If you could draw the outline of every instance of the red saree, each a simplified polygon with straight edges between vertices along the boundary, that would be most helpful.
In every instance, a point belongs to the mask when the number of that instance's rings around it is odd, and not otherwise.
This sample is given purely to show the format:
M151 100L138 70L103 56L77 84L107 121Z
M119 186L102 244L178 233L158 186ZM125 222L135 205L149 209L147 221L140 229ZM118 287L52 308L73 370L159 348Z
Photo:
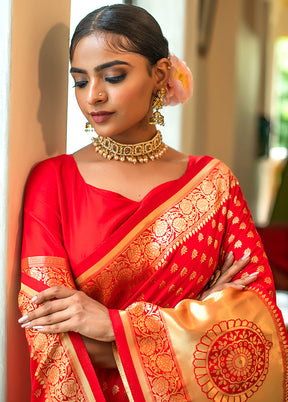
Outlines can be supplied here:
M22 286L18 301L23 314L34 308L31 299L36 293L48 287L59 285L80 289L109 308L116 339L114 350L118 371L93 368L80 335L73 333L48 336L33 330L26 330L31 357L32 401L215 401L288 401L287 357L288 341L281 314L276 305L272 275L259 237L254 226L237 181L229 169L219 161L208 157L190 157L187 171L180 179L165 183L152 190L141 202L135 202L113 192L98 189L85 183L71 155L63 155L40 163L33 170L28 181L25 198L22 258ZM242 277L258 270L258 280L246 291L227 290L215 293L204 301L194 300L203 290L217 267L230 250L238 260L246 251L251 251L251 261L241 273Z

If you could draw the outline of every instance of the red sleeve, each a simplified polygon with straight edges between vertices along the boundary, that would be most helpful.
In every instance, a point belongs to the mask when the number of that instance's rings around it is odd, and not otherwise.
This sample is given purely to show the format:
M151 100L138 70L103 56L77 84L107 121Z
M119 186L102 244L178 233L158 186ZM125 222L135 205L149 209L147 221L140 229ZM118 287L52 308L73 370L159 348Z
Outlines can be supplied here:
M34 167L28 179L25 192L24 207L24 224L23 231L22 258L33 256L54 256L67 258L65 250L63 246L60 209L59 182L57 175L57 171L55 166L51 160L47 160L40 163Z
M61 188L57 166L53 158L37 165L30 174L25 191L23 236L21 268L21 290L19 296L19 306L23 315L37 307L30 301L35 294L49 287L60 286L76 288L66 251L63 245L60 201ZM73 400L91 400L91 395L99 394L99 401L104 401L97 379L96 375L80 335L76 333L50 334L42 334L35 330L25 330L29 347L32 389L31 401L40 402L48 400L68 400L66 395L70 395ZM56 373L59 379L54 381Z

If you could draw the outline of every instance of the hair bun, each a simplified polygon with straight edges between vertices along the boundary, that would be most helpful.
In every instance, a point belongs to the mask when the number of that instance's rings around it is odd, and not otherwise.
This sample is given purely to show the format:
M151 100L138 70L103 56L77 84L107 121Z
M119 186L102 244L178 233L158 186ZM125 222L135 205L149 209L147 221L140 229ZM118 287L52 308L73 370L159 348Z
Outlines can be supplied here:
M192 74L189 68L185 62L180 60L173 54L169 54L169 59L171 62L171 67L169 79L166 88L164 101L166 105L174 106L180 103L184 103L192 96L193 90L193 79Z

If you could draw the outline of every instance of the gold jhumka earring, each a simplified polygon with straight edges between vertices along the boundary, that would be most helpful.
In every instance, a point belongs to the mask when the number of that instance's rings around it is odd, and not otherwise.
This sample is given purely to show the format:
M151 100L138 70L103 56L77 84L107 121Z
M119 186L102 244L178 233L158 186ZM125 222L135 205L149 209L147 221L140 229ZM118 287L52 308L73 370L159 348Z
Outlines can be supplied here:
M92 133L90 132L94 132L94 130L92 126L89 122L86 122L85 127L85 132Z
M153 100L152 107L153 110L152 115L150 119L149 124L154 125L158 124L163 126L165 125L164 120L164 116L158 111L163 108L164 102L165 90L166 89L162 88L158 90Z

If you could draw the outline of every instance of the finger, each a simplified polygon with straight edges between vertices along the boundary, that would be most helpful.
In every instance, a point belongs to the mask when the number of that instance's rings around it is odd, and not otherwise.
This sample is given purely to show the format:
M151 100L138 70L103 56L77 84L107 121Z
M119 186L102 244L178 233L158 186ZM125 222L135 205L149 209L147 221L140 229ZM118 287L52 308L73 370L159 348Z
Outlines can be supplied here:
M50 315L56 312L61 311L67 309L68 306L69 308L69 301L67 297L66 300L60 299L62 300L57 300L49 301L32 311L21 317L18 321L20 324L24 324L28 322L30 322L36 319Z
M83 317L79 314L79 309L76 308L72 307L62 312L56 313L52 315L35 321L30 323L24 328L28 329L32 329L37 330L42 333L60 333L73 331L74 332L81 332L81 326L85 320L83 322Z
M37 329L40 327L49 326L62 323L63 322L70 319L73 315L70 310L71 309L67 309L60 311L38 318L28 321L21 325L22 328L31 329Z
M229 282L231 283L219 284L221 285L216 285L212 288L202 293L198 300L202 301L208 297L210 295L216 292L221 291L229 287L231 287L242 291L243 290L245 289L245 285L243 285L239 283L233 282Z
M46 301L53 299L60 299L68 297L72 295L76 292L78 292L74 289L69 288L62 286L55 286L38 293L37 295L33 297L31 301L36 304L41 304L45 302Z
M257 280L259 272L255 272L249 275L244 278L239 279L233 282L234 283L240 284L244 286L245 287L251 283L255 282Z
M232 287L236 289L243 290L251 283L255 281L256 280L259 273L258 272L254 272L246 277L245 278L221 284L217 284L213 290L211 289L213 292L217 291L222 290L228 287Z
M57 323L52 324L48 325L35 325L31 328L25 328L27 329L31 329L36 330L44 334L54 334L67 332L71 331L78 332L72 329L71 328L71 319L68 319L68 320Z
M204 292L203 293L198 299L202 301L212 293L223 290L224 289L230 287L240 290L245 290L248 285L256 280L259 273L260 272L255 272L242 279L237 280L230 282L228 282L221 284L218 283L210 289Z
M232 287L231 288L237 289L243 291L241 290L245 290L246 286L239 283L231 282L232 283L228 283L224 285L223 284L224 288Z
M231 251L230 251L225 259L223 266L221 269L221 272L224 273L233 265L235 258L234 253Z
M250 259L250 253L247 253L239 260L233 263L233 265L228 268L220 277L217 283L217 284L221 284L229 282L249 263Z

